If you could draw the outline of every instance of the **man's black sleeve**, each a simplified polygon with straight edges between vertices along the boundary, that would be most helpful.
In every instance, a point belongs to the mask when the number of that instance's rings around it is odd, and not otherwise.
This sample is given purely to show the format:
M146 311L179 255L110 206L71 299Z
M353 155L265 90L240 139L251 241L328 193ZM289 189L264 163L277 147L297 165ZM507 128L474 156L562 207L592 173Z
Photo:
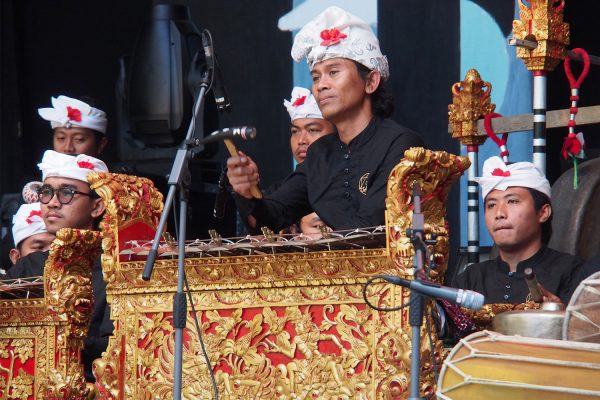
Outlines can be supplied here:
M242 219L246 222L251 214L257 221L256 226L253 233L258 233L260 228L266 226L274 231L278 231L291 225L303 216L312 212L308 200L306 175L303 164L299 164L295 171L290 174L276 191L270 195L259 200L255 199L247 199L235 193L234 198Z

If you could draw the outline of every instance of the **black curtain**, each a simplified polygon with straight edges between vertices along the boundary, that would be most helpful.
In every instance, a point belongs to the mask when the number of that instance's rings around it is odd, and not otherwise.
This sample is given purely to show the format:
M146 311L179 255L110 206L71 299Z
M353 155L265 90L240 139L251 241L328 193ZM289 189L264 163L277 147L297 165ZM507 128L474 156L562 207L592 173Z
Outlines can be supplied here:
M124 166L118 158L115 87L119 73L119 58L132 54L138 35L149 16L153 2L149 0L112 0L96 1L58 0L50 2L42 0L3 0L0 7L1 57L2 65L0 153L0 193L19 191L24 182L40 177L36 166L44 151L52 146L52 132L48 123L38 116L37 108L50 106L50 97L62 94L73 97L90 96L95 99L97 107L107 112L109 121L108 130L109 144L102 157L110 166ZM278 31L278 18L292 8L291 0L272 2L242 2L235 0L216 1L172 1L189 6L193 23L200 29L208 28L212 33L226 86L231 98L232 112L219 118L219 126L252 125L258 128L257 140L238 145L255 159L261 168L261 180L265 186L284 177L292 170L291 154L289 150L289 119L282 104L292 87L292 66L290 57L291 33ZM207 191L202 173L194 173L191 218L188 237L206 237L208 229L223 224L212 219L214 191ZM221 149L210 161L217 166L227 158L227 151ZM159 182L170 170L170 166L154 176ZM221 233L226 237L235 233L230 230ZM222 229L232 229L230 223Z
M460 10L458 1L437 0L433 1L409 0L379 0L378 5L379 24L378 33L382 50L387 55L390 66L390 74L389 85L395 98L395 109L394 120L415 130L421 134L429 148L435 150L442 150L455 154L459 154L459 143L448 134L448 104L452 104L451 85L460 80ZM451 192L447 205L451 248L449 265L447 274L452 274L457 258L460 241L459 192L457 183Z

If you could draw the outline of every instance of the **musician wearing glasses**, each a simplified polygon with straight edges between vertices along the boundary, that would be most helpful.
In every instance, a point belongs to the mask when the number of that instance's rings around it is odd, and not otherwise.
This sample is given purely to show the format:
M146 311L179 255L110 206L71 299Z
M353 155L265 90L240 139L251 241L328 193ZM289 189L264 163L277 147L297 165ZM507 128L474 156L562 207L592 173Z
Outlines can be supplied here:
M49 122L53 133L53 150L61 153L73 155L84 154L94 157L98 157L108 143L106 132L108 122L106 112L94 107L92 98L85 98L85 102L68 96L61 95L51 98L51 107L39 108L38 113L40 117ZM0 242L0 266L5 267L9 260L5 260L7 253L12 260L10 253L17 254L12 250L13 241L10 231ZM23 190L23 198L26 203L38 202L37 191L41 182L34 181L26 184Z
M38 190L39 199L41 204L41 214L49 234L55 235L60 228L71 228L92 230L96 228L99 221L105 210L105 206L101 198L91 190L86 178L90 172L108 172L105 162L90 156L84 155L72 156L49 150L44 153L42 161L38 166L42 172L43 184ZM92 270L92 284L94 299L94 311L82 354L86 378L90 383L94 381L91 368L92 361L99 358L108 345L108 339L113 330L113 325L109 318L109 308L106 301L106 285L103 279L101 264L99 257ZM23 278L43 275L45 262L49 253L47 251L33 253L20 259L6 274L9 279Z

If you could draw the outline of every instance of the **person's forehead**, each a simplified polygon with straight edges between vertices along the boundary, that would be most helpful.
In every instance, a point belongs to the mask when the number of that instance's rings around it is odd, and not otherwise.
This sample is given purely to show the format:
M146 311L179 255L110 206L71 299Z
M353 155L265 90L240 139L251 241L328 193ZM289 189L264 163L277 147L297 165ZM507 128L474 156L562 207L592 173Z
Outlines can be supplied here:
M354 63L353 61L345 58L337 57L339 58L333 58L318 62L313 67L311 71L312 72L323 70L330 68L334 66L342 66L347 67L353 65Z
M326 124L327 122L326 120L318 118L298 118L294 120L291 123L293 127L304 128L308 127L312 125L318 126L320 127Z
M44 185L48 185L55 189L62 187L69 186L79 188L77 189L89 188L89 184L85 182L76 179L59 177L55 176L50 176L52 177L47 177L44 181Z
M54 130L54 135L77 136L94 136L94 132L91 129L82 127L72 127L68 128L64 127L60 127L55 129Z
M501 199L501 198L512 197L516 196L519 197L527 196L529 193L528 189L524 187L520 187L514 186L516 187L509 187L504 190L494 189L487 195L486 200Z
M23 240L24 245L25 244L33 244L37 242L45 242L53 240L54 236L46 232L42 232L30 236Z

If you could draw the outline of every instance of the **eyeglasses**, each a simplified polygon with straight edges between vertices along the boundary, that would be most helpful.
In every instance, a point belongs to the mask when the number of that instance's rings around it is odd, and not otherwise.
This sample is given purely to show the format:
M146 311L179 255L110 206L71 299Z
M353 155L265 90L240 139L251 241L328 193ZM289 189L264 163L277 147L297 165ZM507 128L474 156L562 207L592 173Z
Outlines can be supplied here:
M39 197L39 201L43 204L48 204L52 199L56 193L59 202L63 205L69 204L73 199L75 194L78 194L90 197L94 196L92 194L88 193L81 192L67 187L63 187L56 189L49 186L42 186L37 192Z

